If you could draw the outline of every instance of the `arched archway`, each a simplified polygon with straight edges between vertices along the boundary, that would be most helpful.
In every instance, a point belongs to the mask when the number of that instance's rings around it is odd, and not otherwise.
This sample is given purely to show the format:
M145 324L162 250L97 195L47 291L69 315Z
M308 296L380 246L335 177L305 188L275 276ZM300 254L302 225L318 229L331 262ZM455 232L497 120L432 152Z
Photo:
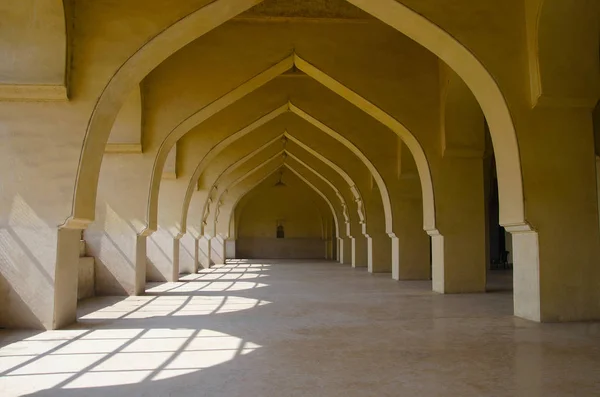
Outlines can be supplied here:
M320 196L327 204L330 210L334 220L335 229L335 237L340 239L340 220L335 209L333 204L329 198L325 194L306 178L297 170L292 166L288 164L284 164L283 167L289 170ZM223 224L229 226L237 205L243 196L243 195L235 199L235 204L231 208L231 210L227 213L223 213L221 216L223 220ZM228 230L228 234L232 231ZM216 232L219 232L218 228Z
M404 141L415 159L422 187L423 203L423 221L425 230L437 235L435 224L435 207L432 178L426 155L418 141L404 125L383 110L335 80L305 60L293 53L216 100L184 119L166 135L160 146L152 171L148 197L148 228L151 232L156 229L157 221L158 197L162 171L168 154L177 141L194 127L251 93L291 68L295 66L330 90L334 92L390 129ZM394 239L391 204L387 187L372 163L349 141L293 104L287 103L288 110L307 121L345 145L353 151L372 173L381 195L385 214L386 233ZM238 132L240 137L275 117L284 109L279 107ZM189 187L185 200L190 198Z
M350 3L358 7L411 38L438 56L462 77L478 99L490 123L492 135L500 166L499 181L502 193L501 218L504 224L525 224L522 183L519 154L515 131L508 108L500 90L493 78L475 56L449 34L406 6L393 0L349 0ZM82 227L94 219L95 199L99 172L104 147L110 133L110 128L125 97L134 85L140 82L150 71L172 54L187 44L259 2L254 0L235 0L231 1L217 0L180 20L149 41L127 60L109 81L92 112L81 155L74 195L72 215L65 225L73 227Z
M241 180L246 178L250 175L265 167L280 156L283 155L284 161L283 165L289 168L301 179L314 190L316 190L320 196L324 197L334 215L336 230L336 237L339 238L340 232L340 224L345 223L347 235L349 231L349 219L347 209L347 205L343 197L335 186L317 171L292 154L288 150L283 149L229 185L235 185ZM219 189L222 180L239 168L254 158L273 143L283 137L287 140L289 138L306 149L311 150L310 148L288 134L284 133L281 137L277 137L241 158L226 168L212 181L212 186L207 190L210 192L209 196L205 199L202 212L204 226L208 221L210 215L217 210L211 211L212 205L220 206L221 198L229 190L228 185L223 189ZM303 177L291 166L285 162L289 156L327 184L331 189L339 200L342 207L340 211L341 217L339 217L333 206L332 201L325 197L313 184L309 182ZM354 187L355 185L350 176L340 168L331 163L330 167L342 177L348 183L350 188ZM328 160L326 158L317 153L316 156L318 156L324 161ZM216 232L216 226L213 226L213 232ZM359 211L359 217L364 217ZM190 184L195 184L192 180ZM354 191L359 194L357 189ZM230 219L227 224L231 223Z
M536 234L527 222L525 216L520 156L515 130L507 104L499 87L494 78L476 56L457 40L441 28L404 5L392 0L352 0L350 2L417 42L435 54L453 69L465 82L477 99L489 123L498 166L498 179L500 187L500 222L515 232L532 233L522 240L530 252L537 251ZM240 0L231 2L226 7L222 0L218 0L181 20L147 43L123 65L107 86L92 114L82 153L75 190L72 215L66 223L66 227L82 227L94 217L93 212L98 170L102 154L95 151L105 143L109 128L114 118L114 108L118 108L122 99L122 91L126 91L133 81L138 82L144 75L174 52L211 29L207 22L214 27L254 4ZM439 237L439 232L431 227L430 234L435 238Z
M388 234L393 234L392 225L393 215L391 211L390 195L383 179L378 171L371 161L353 144L339 133L330 128L299 108L289 103L286 110L307 121L324 133L330 136L348 148L367 168L372 175L379 187L385 215L385 227ZM203 159L196 169L189 183L185 199L182 208L182 225L187 224L187 214L191 200L191 196L200 174L206 163L205 159L213 158L225 145L231 143L245 135L264 123L272 120L273 116L281 114L281 108L279 108L260 118L256 121L222 141L223 145L220 143ZM335 164L328 162L327 164L332 167L341 175L346 175L345 178L351 187L355 185L343 170L335 166ZM287 133L286 137L301 145L314 154L314 150L309 147ZM363 201L359 196L355 198ZM181 232L185 232L184 227ZM327 162L328 160L322 157Z
M280 181L274 185L270 183L266 195L276 194L276 197L285 197L290 194L288 190L297 188L293 182L290 186L290 176L304 186L315 193L314 198L325 204L322 209L319 203L310 204L317 206L312 209L318 209L321 215L322 235L316 241L314 233L312 239L307 239L294 240L294 234L290 234L289 223L290 219L281 219L284 223L276 225L285 225L285 239L271 239L272 244L284 247L284 251L295 251L294 257L318 257L323 258L333 251L328 236L330 227L326 226L332 222L327 220L333 216L335 233L334 237L337 241L337 222L335 210L325 194L324 194L289 165L284 164L256 182L246 183L247 177L240 178L229 185L227 191L223 196L229 196L223 199L223 207L218 219L219 225L215 228L220 236L228 231L238 204L250 192L258 187L271 177L287 169L285 183L280 185L281 177L276 178ZM278 204L272 203L274 205L288 207L287 200L281 200ZM236 232L237 239L245 237ZM297 223L301 219L296 219L293 224ZM307 240L313 243L306 245ZM243 227L239 223L236 227Z

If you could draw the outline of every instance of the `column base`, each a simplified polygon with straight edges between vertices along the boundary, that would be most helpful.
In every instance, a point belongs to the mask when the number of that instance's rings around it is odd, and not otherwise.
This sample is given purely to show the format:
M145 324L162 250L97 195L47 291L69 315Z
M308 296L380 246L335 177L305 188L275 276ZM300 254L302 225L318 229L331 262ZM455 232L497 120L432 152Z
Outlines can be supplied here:
M353 239L352 265L352 267L356 268L361 267L368 267L368 242L366 237L361 235Z
M391 273L392 271L393 256L392 247L392 239L386 234L377 234L368 238L368 271L371 273Z

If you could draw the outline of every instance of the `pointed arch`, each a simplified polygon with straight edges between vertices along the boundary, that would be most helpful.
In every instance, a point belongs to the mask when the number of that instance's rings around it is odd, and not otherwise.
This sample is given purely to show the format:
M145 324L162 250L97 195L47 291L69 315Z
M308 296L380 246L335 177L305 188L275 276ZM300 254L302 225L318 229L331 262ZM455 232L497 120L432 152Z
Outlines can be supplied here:
M245 127L222 140L212 147L197 165L190 179L184 199L182 214L180 223L182 226L182 232L185 232L187 225L187 218L189 207L194 189L202 174L211 161L230 145L245 136L278 117L280 115L288 111L288 105L285 104L280 107L269 112L263 115Z
M285 105L267 113L242 129L226 138L213 147L201 161L197 167L188 184L187 192L182 205L181 232L185 233L187 225L187 219L193 191L201 174L208 164L210 160L214 159L225 147L250 133L259 127L269 122L285 112L291 112L297 115L301 115L313 121L314 125L335 139L341 142L353 152L366 165L370 172L376 172L383 191L389 203L389 195L386 187L381 177L368 158L362 154L358 148L347 140L340 134L329 128L298 108L292 109L292 105L289 103ZM361 209L363 201L362 197L352 178L341 168L324 156L323 156L312 148L286 132L281 136L291 140L309 153L323 162L331 168L343 178L348 184L355 200L358 204L359 220L365 233L366 215ZM389 205L389 212L385 214L387 219L391 219L391 202ZM206 202L205 200L202 213L204 217L206 210ZM263 149L252 152L250 156ZM342 199L342 195L338 196Z
M389 128L404 140L415 159L422 186L424 230L431 234L437 234L435 223L435 205L432 176L425 152L417 140L404 125L369 101L351 90L297 55L292 54L191 115L176 126L162 142L153 167L148 197L148 231L156 230L159 187L166 154L173 144L190 130L233 103L261 87L269 81L295 66L306 74ZM394 238L392 209L389 193L383 179L369 159L353 144L341 135L290 103L287 103L288 110L306 120L350 149L367 167L373 175L380 192L384 210L386 234ZM283 111L283 107L274 110L238 132L233 136L241 137L269 121ZM186 210L192 193L188 185L184 206Z
M223 178L235 171L272 145L275 142L282 138L279 136L264 145L262 145L257 149L239 159L224 169L217 177L214 181L209 191L218 190L219 181ZM209 200L205 200L202 211L203 217L207 216L205 215L210 209L210 204ZM284 154L284 150L282 149L275 154L264 162L268 162ZM219 202L220 195L216 201L217 205ZM202 224L202 229L204 226Z
M255 172L267 163L273 160L283 154L292 158L330 186L341 203L342 209L342 213L345 219L344 222L346 225L346 234L350 235L349 230L349 220L347 212L347 206L343 197L337 188L328 180L314 169L287 150L284 149L273 156L264 162L249 173ZM234 171L247 162L273 143L285 136L284 133L256 149L235 162L228 167L222 172L218 176L213 182L209 191L214 191L218 189L219 181ZM203 219L208 219L207 212L210 213L210 206L213 202L208 196L204 202L202 211ZM227 192L227 188L220 192L222 193L213 201L217 204L220 203L222 195ZM336 234L339 238L339 222L336 214ZM334 210L331 201L328 198L327 201L333 212ZM323 195L319 189L319 195ZM307 182L312 188L314 186ZM233 182L230 186L234 184Z
M335 236L338 240L340 237L340 218L339 220L333 204L329 198L319 189L307 179L298 171L292 166L286 163L284 163L282 167L284 167L288 169L323 199L331 211L334 220L335 232ZM264 181L262 180L256 184L245 193L236 199L235 203L231 208L230 214L225 214L225 218L226 222L224 224L230 225L232 217L235 212L237 205L241 199L246 193L250 191ZM273 174L272 172L269 176Z
M346 0L412 39L439 57L463 79L476 96L488 120L500 170L498 175L501 194L501 218L505 225L525 225L522 179L518 143L512 119L502 92L491 75L473 53L448 33L411 9L395 0ZM84 227L94 219L95 203L98 178L103 152L112 124L126 93L160 63L187 44L244 11L261 2L260 0L215 0L165 29L138 49L117 71L106 85L91 114L81 154L74 191L72 215L64 224L69 227Z
M529 228L525 218L523 187L519 149L515 127L506 101L503 94L494 78L476 56L449 33L406 6L395 0L346 0L410 38L436 55L460 76L474 94L484 113L488 122L498 165L498 179L500 194L500 217L502 225Z
M362 234L366 233L366 215L364 212L363 200L359 190L351 176L347 172L324 156L286 131L282 134L243 157L225 169L216 179L208 190L210 193L206 198L203 204L202 215L203 223L208 217L207 211L210 214L210 205L214 202L219 203L219 199L214 200L212 197L212 192L218 190L217 186L220 178L238 168L277 140L283 138L288 139L324 163L341 177L347 183L357 205L357 211L359 222L362 227ZM273 158L283 153L291 156L303 165L314 172L331 186L338 197L341 201L344 215L346 217L348 208L344 199L337 188L315 170L303 162L287 150L283 150L277 154ZM187 214L191 200L183 203L182 213ZM346 220L346 234L351 237L349 220ZM188 190L197 183L192 178L188 185ZM182 228L182 233L186 232Z
M339 220L332 203L321 191L303 177L294 169L290 165L283 163L257 182L253 184L236 197L233 203L230 207L229 213L224 215L226 220L223 224L227 224L228 229L231 222L232 217L238 204L243 197L283 167L291 170L297 177L322 198L330 209L333 217L336 228L336 238L339 238ZM219 199L242 181L246 179L258 170L262 168L262 166L260 166L242 176L229 184L226 190L223 191ZM215 226L218 220L216 217L214 221L215 222L214 229L216 234L217 227ZM264 164L265 164L272 160L267 160Z
M393 219L391 201L388 189L381 175L377 169L367 156L355 145L343 136L298 107L290 103L290 111L319 129L326 134L339 142L351 151L367 168L373 177L381 195L385 219L385 225L386 233L394 238L393 225ZM433 197L433 190L431 190L431 197Z

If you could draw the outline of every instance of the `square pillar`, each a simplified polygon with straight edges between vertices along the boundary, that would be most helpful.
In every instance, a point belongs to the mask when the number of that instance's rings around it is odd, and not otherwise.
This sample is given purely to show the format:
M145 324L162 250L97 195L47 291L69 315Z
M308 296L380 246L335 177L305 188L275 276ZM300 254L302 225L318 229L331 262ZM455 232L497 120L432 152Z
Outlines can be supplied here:
M218 264L225 264L226 259L225 250L225 243L224 239L220 236L215 237L211 238L211 246L210 255L211 263Z
M86 244L86 254L95 258L95 292L97 296L118 296L141 295L145 292L147 258L146 236L141 235L111 209L98 206L100 220L91 224L84 233ZM110 211L106 216L104 211Z
M478 157L449 157L443 159L437 186L437 219L440 235L432 236L433 262L433 285L434 291L442 293L465 293L486 292L486 251L485 230L486 222L484 200L483 173L483 160Z
M346 265L352 265L353 261L354 244L353 242L354 238L350 237L345 237L342 245L343 251L342 259L342 263Z
M79 261L79 245L81 233L80 229L69 229L63 228L58 230L58 242L56 260L57 260L54 278L54 309L52 329L59 329L76 322L77 318L78 271Z
M136 239L136 249L135 272L135 282L133 294L137 296L142 295L145 293L147 258L147 249L146 245L147 241L147 237L142 235L138 235Z
M535 321L550 322L585 321L600 320L600 242L597 189L596 159L594 149L594 135L591 112L587 109L554 107L533 109L527 121L527 131L520 136L519 145L521 149L525 203L526 224L514 225L506 221L504 226L512 234L513 254L514 300L515 315Z
M423 230L422 204L421 200L405 200L400 203L396 212L395 223L395 228L398 244L399 257L392 270L394 280L431 280L430 241L428 234Z
M181 243L180 238L173 238L173 248L171 272L171 277L169 281L179 281L179 275L180 253Z
M178 281L179 277L179 236L174 236L165 229L159 227L159 229L147 238L147 281L156 282L171 282Z
M386 234L377 234L368 237L368 271L371 273L388 273L392 272L392 259L393 255L392 248L392 239Z
M234 239L227 239L225 240L226 250L226 259L236 259L236 240Z
M179 269L180 273L193 274L197 272L198 264L197 252L198 252L197 248L198 240L189 233L187 233L182 236L180 240L179 259Z
M352 267L368 267L368 240L365 236L361 235L353 239L352 256Z
M205 269L209 269L212 264L210 259L211 243L211 239L204 236L201 236L198 240L198 261L201 268Z

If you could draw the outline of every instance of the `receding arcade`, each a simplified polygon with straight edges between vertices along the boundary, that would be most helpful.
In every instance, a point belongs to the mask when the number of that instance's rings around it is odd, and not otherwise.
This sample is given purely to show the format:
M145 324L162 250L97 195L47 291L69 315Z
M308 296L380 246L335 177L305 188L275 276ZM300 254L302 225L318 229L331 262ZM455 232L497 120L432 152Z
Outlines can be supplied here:
M315 0L301 5L252 0L183 1L161 14L153 6L44 0L35 5L19 1L0 7L8 22L0 31L0 115L5 141L0 147L3 173L0 211L3 215L0 266L0 325L17 328L62 328L76 321L77 289L83 282L79 256L93 257L84 282L98 295L143 295L148 282L176 281L183 275L242 256L313 257L385 274L395 280L429 280L437 293L485 293L491 264L499 255L513 264L514 315L533 321L580 321L600 318L600 243L595 142L592 112L600 96L598 6L590 2L574 5L561 0L514 1L501 7L491 0L478 5L482 29L470 29L462 11L475 6L464 0L441 6L432 1L362 0L337 1L330 8Z

